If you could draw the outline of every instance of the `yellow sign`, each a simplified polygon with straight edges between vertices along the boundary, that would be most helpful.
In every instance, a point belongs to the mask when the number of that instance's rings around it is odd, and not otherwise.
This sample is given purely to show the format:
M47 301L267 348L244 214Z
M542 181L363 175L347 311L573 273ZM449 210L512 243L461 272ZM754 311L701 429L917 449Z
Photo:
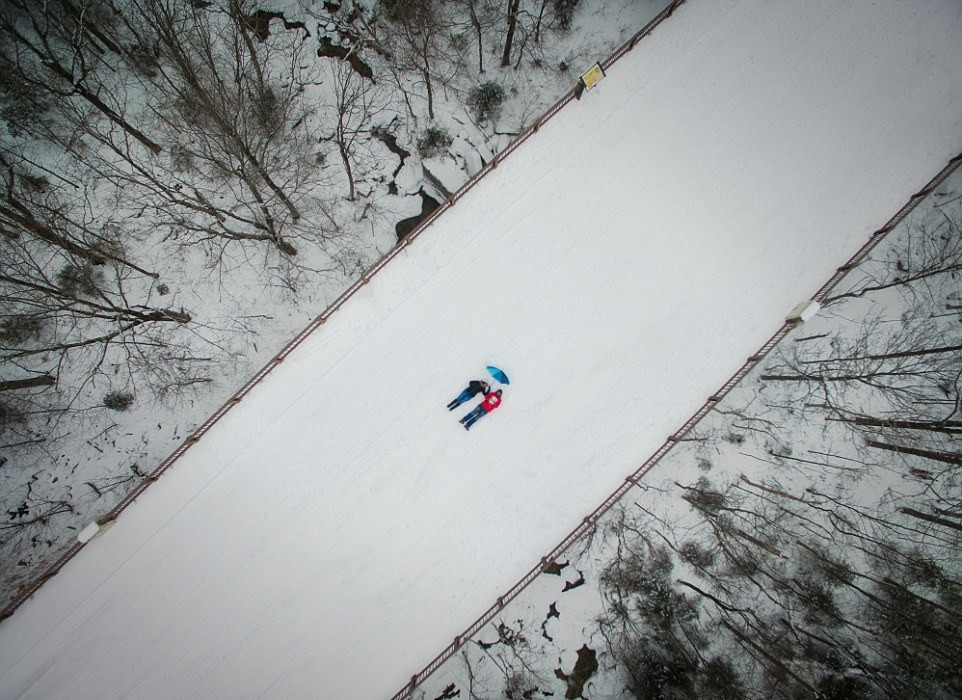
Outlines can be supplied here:
M589 90L595 86L601 79L605 77L605 72L599 63L597 63L579 77L585 90Z

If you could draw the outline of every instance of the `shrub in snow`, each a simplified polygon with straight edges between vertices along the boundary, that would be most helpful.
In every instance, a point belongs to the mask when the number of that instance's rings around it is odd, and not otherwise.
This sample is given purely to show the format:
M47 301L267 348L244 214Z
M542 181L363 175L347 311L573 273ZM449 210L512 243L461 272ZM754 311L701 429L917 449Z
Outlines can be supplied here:
M31 128L38 122L43 120L50 105L50 100L40 92L28 86L10 69L6 67L0 67L0 90L4 95L4 102L0 109L0 119L6 126L10 134L16 137L30 132Z
M88 263L79 266L68 262L56 275L56 281L61 290L70 296L92 295L97 292L98 286L95 277L95 272L92 265Z
M646 638L638 638L627 642L615 651L615 657L625 672L627 689L636 698L662 698L667 699L696 697L693 692L694 676L697 668L694 662L685 653L680 643L672 638L661 640Z
M179 144L173 144L168 150L168 156L170 160L171 169L175 172L180 173L192 173L196 171L194 155L190 150Z
M123 57L134 72L146 78L154 78L158 75L160 67L156 56L153 50L146 46L138 44L130 44L124 53Z
M289 256L294 256L298 254L297 248L287 241L282 239L277 239L276 243L278 250L282 253Z
M461 32L452 33L449 39L450 44L453 49L460 54L465 54L471 47L470 38L467 33Z
M506 96L505 91L502 86L495 82L488 81L471 90L468 97L467 103L478 122L484 122L490 119L497 119L500 114L501 108Z
M285 119L284 103L278 91L270 86L262 86L258 99L253 102L253 115L258 126L266 132L272 132L281 128Z
M711 550L707 549L694 540L690 540L683 543L679 549L679 554L682 560L699 569L707 569L714 563L715 557L715 553Z
M134 396L128 393L122 392L111 392L104 397L103 404L106 408L117 411L126 411L134 402Z
M440 156L444 154L453 141L453 139L444 127L432 126L425 129L425 130L418 139L417 144L419 154L424 158L428 158Z
M18 344L38 335L42 325L42 320L34 316L24 315L11 315L0 320L0 341L7 343Z
M745 436L743 435L730 432L722 438L727 442L734 444L743 444L745 441Z
M436 9L432 3L427 3L420 0L382 0L379 7L389 21L400 24L416 25L429 23Z
M865 698L871 697L871 687L863 680L855 676L843 675L830 675L821 679L816 686L816 697L831 700L837 699L842 700Z
M643 534L624 539L616 559L605 567L599 579L607 605L607 614L599 620L603 635L610 645L609 652L622 673L629 692L636 698L652 698L699 697L693 692L696 679L697 665L678 640L685 637L681 630L699 617L696 605L672 587L674 562L671 552L667 548L656 546Z
M575 10L581 0L554 0L553 5L553 12L559 26L563 30L570 30Z
M20 407L12 405L8 403L0 402L0 429L8 427L17 424L23 423L26 417L24 412Z
M696 697L712 697L718 700L741 700L749 696L745 684L736 668L728 659L721 657L714 657L703 664L696 688Z

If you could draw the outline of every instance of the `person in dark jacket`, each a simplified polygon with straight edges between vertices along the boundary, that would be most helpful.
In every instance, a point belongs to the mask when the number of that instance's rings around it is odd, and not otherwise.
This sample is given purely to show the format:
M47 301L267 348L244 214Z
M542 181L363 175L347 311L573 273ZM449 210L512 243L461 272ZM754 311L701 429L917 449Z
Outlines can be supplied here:
M482 393L487 394L490 389L489 385L485 382L481 380L473 380L469 382L468 387L452 401L447 406L448 410L453 410L462 404L468 401L477 394Z
M460 420L465 429L469 430L472 425L486 415L497 408L501 403L502 389L494 392L486 394L484 400L479 405Z

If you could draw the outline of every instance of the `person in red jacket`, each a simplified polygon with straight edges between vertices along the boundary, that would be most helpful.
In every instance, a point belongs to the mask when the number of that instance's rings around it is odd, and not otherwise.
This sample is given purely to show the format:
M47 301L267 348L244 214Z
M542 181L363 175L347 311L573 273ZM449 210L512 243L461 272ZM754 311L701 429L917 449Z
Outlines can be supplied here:
M484 400L463 418L459 421L468 431L471 426L481 418L497 408L501 403L502 390L499 389L494 392L485 394Z

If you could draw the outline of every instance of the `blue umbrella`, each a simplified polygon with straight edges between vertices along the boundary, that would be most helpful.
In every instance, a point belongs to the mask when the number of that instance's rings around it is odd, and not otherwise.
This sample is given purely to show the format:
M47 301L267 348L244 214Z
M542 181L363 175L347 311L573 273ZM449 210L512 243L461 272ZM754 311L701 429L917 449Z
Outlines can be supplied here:
M502 384L506 385L511 384L506 374L500 369L496 367L492 366L487 366L487 370L495 380Z

